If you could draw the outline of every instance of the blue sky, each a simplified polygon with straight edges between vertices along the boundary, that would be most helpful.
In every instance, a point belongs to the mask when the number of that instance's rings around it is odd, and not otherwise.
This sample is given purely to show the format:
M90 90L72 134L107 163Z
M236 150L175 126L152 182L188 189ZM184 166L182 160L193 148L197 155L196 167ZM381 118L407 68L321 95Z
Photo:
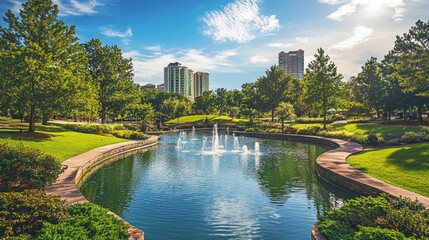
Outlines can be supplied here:
M358 73L364 62L372 56L381 58L393 47L395 36L404 33L419 20L428 21L429 1L425 0L304 0L298 1L278 0L108 0L53 0L59 5L60 17L69 25L76 25L78 37L82 43L94 38L100 38L104 44L117 45L123 50L124 56L133 58L135 81L141 84L152 83L159 84L163 82L163 69L168 63L178 61L195 71L206 71L210 73L210 89L224 87L229 89L240 88L241 84L254 81L260 76L264 75L266 69L277 63L278 52L301 49L305 50L305 62L308 63L319 47L324 48L344 76L344 80ZM0 0L0 12L4 17L4 12L8 9L18 12L22 0Z

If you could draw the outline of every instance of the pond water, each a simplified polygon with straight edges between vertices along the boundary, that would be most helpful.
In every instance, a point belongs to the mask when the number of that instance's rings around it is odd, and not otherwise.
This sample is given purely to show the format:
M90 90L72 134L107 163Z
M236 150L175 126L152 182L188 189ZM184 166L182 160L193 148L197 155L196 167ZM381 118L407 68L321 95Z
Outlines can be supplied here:
M171 134L162 136L157 147L135 155L124 158L103 167L97 171L83 184L81 191L87 199L111 210L119 215L127 221L145 232L145 239L310 239L311 226L317 221L317 216L332 208L342 204L344 199L352 197L351 193L333 187L318 179L315 173L315 158L331 148L315 144L243 137L226 136L225 132L219 132L219 136L213 137L211 132L195 133L188 132L188 134Z

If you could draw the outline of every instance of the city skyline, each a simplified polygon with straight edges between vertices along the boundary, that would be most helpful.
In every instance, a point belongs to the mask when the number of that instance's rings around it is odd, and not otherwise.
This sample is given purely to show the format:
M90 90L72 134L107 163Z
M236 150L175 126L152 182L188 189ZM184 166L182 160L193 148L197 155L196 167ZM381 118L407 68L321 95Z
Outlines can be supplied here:
M417 0L327 0L291 2L287 1L237 0L202 1L194 0L177 1L97 0L53 0L59 5L60 17L68 25L76 25L77 35L82 43L94 38L100 38L103 44L117 45L122 49L124 56L133 58L135 81L141 85L152 83L158 85L163 82L163 68L171 62L180 62L199 71L210 72L210 89L222 87L229 89L239 89L242 83L252 82L264 74L265 70L278 62L278 52L305 49L305 68L318 48L322 47L336 64L345 81L360 71L360 67L372 56L382 58L393 46L396 35L402 35L420 19L426 22L429 9L429 1ZM14 0L7 0L0 3L0 12L3 16L7 8L17 12L22 1Z

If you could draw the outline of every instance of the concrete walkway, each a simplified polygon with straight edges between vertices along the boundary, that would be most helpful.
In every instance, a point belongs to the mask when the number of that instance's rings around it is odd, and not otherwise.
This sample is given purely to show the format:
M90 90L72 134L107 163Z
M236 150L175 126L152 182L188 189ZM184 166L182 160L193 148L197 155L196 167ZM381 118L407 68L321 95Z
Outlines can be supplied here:
M96 165L101 163L107 159L112 157L119 156L125 153L153 146L158 143L158 136L152 136L146 140L125 142L101 147L97 148L64 161L62 164L67 166L64 172L60 174L55 183L45 188L45 192L48 194L54 194L59 195L62 199L66 201L66 204L83 203L87 203L89 202L82 194L76 185L83 176L88 171ZM143 232L140 230L135 228L130 225L129 232L131 235L130 239L143 239ZM122 220L119 216L111 212L109 213ZM129 225L125 220L124 222Z
M424 204L425 208L429 208L429 198L413 192L391 185L368 175L363 172L352 167L346 161L347 157L363 150L363 148L360 144L336 139L330 139L328 140L334 142L340 146L333 150L327 152L321 155L316 159L318 172L320 176L329 182L342 186L362 194L369 195L377 195L383 192L385 192L394 197L405 197L413 200L417 199Z

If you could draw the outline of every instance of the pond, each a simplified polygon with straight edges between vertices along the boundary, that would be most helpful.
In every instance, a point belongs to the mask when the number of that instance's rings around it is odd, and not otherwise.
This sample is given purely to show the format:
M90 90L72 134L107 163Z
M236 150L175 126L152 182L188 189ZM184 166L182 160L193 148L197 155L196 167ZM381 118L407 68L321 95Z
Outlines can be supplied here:
M216 135L209 132L170 134L162 136L157 147L135 155L124 158L100 168L84 182L81 191L88 200L111 210L133 225L145 231L145 239L309 239L312 226L317 220L317 216L332 208L342 204L343 200L352 197L352 193L335 188L318 179L315 173L315 158L331 148L325 146L307 143L233 136L221 131Z

